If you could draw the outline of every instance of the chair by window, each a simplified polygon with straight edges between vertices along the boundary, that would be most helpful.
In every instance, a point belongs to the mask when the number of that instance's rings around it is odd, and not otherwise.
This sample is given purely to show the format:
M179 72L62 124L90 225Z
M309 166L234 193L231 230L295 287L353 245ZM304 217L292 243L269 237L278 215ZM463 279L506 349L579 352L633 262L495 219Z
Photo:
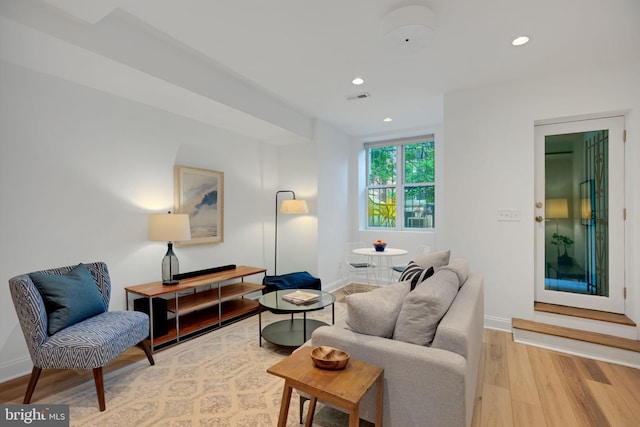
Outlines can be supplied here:
M30 402L42 369L92 369L97 393L100 411L105 411L105 400L102 367L140 342L150 364L155 364L147 339L149 332L149 318L145 313L134 311L108 311L111 289L111 284L106 263L96 262L52 269L17 276L9 279L9 286L15 308L33 364L33 368L24 399L25 405ZM97 294L92 286L97 288Z
M345 245L343 266L346 272L345 279L345 285L344 292L348 294L351 293L355 293L356 287L356 282L351 281L360 276L366 276L366 284L378 283L375 270L376 266L367 256L359 255L354 253L352 249L364 248L370 246L365 244L362 242L347 242ZM346 289L349 284L352 284L351 290ZM371 279L373 276L373 282Z

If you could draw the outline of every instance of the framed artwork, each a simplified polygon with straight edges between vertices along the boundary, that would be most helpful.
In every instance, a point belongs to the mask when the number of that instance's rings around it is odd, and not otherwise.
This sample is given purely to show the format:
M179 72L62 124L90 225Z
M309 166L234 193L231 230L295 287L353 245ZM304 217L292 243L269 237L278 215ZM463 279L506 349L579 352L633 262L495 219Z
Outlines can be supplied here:
M174 169L175 201L175 212L189 215L192 240L176 242L176 246L183 246L218 243L223 242L224 194L224 176L223 172L176 165Z
M581 224L589 226L594 224L594 180L588 180L580 184L581 217Z

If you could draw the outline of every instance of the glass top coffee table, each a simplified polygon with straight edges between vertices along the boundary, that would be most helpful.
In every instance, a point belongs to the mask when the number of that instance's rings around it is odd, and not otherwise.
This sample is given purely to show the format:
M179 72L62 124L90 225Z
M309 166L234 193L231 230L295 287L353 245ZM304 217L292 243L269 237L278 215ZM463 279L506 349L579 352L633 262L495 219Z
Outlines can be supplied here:
M300 346L310 338L312 332L320 326L329 325L324 322L312 319L307 319L306 313L313 311L320 310L328 306L332 307L332 325L335 321L335 297L330 293L318 290L306 289L288 289L286 290L279 290L262 295L259 299L259 333L260 337L259 342L262 347L262 338L273 344L284 346ZM311 303L301 304L294 304L283 299L283 296L297 291L301 291L318 295L318 300ZM262 328L262 323L261 314L264 309L268 309L278 314L291 314L291 319L278 321L270 324ZM295 313L302 313L302 319L294 319Z

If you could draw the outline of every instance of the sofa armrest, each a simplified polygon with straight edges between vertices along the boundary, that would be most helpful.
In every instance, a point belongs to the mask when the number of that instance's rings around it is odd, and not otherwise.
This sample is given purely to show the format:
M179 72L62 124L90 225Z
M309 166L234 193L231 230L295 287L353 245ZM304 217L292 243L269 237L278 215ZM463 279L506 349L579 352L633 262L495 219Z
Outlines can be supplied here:
M418 426L458 427L466 425L465 403L466 395L466 361L462 356L445 350L421 346L379 337L359 334L347 329L335 326L318 328L312 335L312 346L324 345L335 347L347 352L353 357L385 368L384 426ZM375 422L375 390L371 389L360 404L361 417L371 422Z

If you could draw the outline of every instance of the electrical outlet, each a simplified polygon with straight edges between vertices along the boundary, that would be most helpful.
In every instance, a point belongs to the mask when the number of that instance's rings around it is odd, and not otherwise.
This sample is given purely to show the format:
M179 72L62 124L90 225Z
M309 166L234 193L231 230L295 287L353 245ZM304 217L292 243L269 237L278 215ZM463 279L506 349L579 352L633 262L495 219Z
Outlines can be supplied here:
M520 209L499 209L498 212L498 221L516 222L521 221L521 213Z

